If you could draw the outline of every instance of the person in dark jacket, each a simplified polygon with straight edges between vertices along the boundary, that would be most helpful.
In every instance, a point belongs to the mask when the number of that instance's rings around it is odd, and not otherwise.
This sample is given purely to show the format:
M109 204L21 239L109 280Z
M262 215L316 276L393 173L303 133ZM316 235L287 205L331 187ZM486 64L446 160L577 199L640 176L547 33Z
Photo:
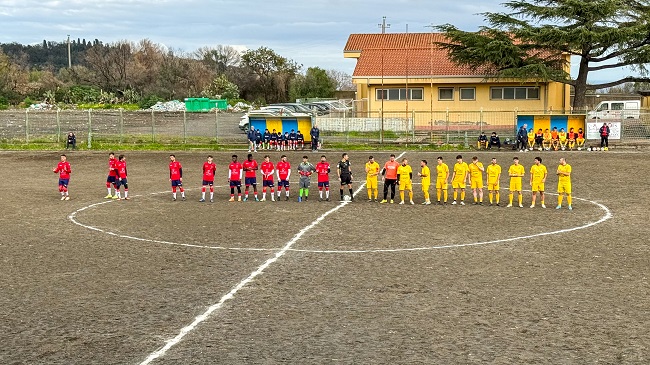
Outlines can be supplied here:
M601 138L600 148L608 147L608 138L611 132L609 127L607 123L603 123L599 130L599 134Z
M311 148L312 152L317 151L318 149L319 136L320 132L317 126L314 125L310 131L311 141Z
M516 148L520 151L526 150L527 148L527 124L523 124L525 125L521 126L517 133L516 140Z
M251 126L247 134L247 136L249 143L249 148L248 152L256 152L256 140L257 140L255 127Z
M66 149L72 148L73 150L76 149L76 137L74 133L73 132L69 132L67 136L66 147Z
M490 149L494 146L498 147L499 150L501 148L501 144L500 139L496 132L492 132L491 136L490 137L490 141L488 147Z

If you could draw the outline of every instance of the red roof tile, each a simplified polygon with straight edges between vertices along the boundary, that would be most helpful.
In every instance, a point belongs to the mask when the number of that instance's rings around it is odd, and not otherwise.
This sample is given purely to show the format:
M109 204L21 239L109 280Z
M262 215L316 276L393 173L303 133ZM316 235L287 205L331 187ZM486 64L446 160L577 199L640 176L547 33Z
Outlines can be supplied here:
M483 75L472 71L467 67L457 65L449 60L447 51L436 46L433 42L443 42L447 39L440 33L391 33L383 34L351 34L343 52L358 52L362 53L357 62L353 76L358 77L369 77L442 76L467 76L482 77Z

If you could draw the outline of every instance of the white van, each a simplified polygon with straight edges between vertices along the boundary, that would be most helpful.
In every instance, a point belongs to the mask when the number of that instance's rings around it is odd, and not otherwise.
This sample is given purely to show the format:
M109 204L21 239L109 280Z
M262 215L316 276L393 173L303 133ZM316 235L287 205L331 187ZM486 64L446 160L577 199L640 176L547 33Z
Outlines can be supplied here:
M636 100L621 100L617 101L603 101L598 104L595 109L587 113L587 119L638 119L640 116L640 101Z

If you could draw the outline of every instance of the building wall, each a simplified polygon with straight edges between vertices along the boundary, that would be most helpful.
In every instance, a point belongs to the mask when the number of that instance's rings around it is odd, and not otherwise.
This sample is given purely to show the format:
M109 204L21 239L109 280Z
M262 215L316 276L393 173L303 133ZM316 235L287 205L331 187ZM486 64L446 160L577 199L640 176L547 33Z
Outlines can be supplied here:
M567 85L558 83L542 84L511 82L488 83L467 79L435 79L431 81L423 78L415 79L409 79L408 88L421 88L423 92L423 100L392 100L382 100L376 98L376 89L406 88L405 79L387 79L368 78L354 80L357 85L357 100L366 98L367 102L362 103L365 109L359 111L378 112L383 107L383 111L406 111L408 106L408 111L425 111L440 110L465 111L492 110L514 110L544 112L549 111L562 112L569 108L570 97ZM539 99L492 100L491 95L491 88L496 86L511 87L539 86ZM475 100L460 100L460 88L475 88ZM439 88L453 88L453 100L439 100Z

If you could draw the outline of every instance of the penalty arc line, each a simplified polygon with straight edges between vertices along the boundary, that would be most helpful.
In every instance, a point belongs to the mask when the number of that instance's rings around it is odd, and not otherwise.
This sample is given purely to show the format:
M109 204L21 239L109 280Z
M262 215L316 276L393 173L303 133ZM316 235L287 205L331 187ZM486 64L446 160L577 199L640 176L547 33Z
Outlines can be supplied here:
M191 332L201 323L210 317L210 315L222 307L224 303L233 298L236 293L251 282L267 268L287 253L296 242L300 240L302 236L321 222L328 216L350 203L349 201L343 201L333 208L327 211L301 230L278 251L274 256L270 258L261 265L247 277L236 285L230 292L225 295L216 303L212 305L204 312L195 318L193 322L182 328L178 334L173 338L167 341L163 347L152 353L143 361L138 365L147 365L158 358L162 356L170 349L181 341L187 334ZM365 181L358 188L353 195L358 194L365 186ZM404 155L404 151L398 158Z

